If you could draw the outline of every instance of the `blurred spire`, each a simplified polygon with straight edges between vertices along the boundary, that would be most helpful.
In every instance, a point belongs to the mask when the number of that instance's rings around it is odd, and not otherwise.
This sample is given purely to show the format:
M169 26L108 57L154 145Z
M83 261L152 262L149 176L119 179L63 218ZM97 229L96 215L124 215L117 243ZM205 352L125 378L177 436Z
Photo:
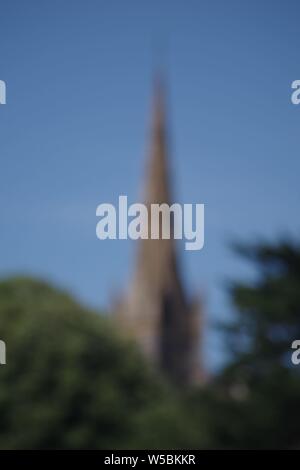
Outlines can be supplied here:
M167 239L155 239L147 238L139 241L134 277L127 296L119 305L117 311L118 321L122 328L135 338L144 353L170 381L179 386L183 386L193 383L201 373L198 353L200 329L199 312L194 303L189 300L184 288L178 263L175 241L173 237L173 221L172 219L171 237ZM172 204L169 175L166 121L166 96L164 78L161 68L156 73L154 81L154 94L153 98L149 154L145 185L146 201L148 208L148 233L151 233L151 204Z
M152 117L150 141L150 151L148 163L146 189L146 203L171 203L171 194L169 177L168 158L168 144L166 118L166 97L164 76L161 68L157 70L154 80L154 87Z

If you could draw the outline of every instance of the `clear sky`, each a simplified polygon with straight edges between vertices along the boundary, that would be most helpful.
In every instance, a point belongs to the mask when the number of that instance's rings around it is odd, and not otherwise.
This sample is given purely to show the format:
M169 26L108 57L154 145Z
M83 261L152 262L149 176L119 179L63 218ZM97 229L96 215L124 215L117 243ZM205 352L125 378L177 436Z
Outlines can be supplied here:
M232 240L254 241L258 238L276 239L283 234L297 235L299 230L299 170L300 107L291 104L291 81L300 78L300 4L298 0L199 0L131 1L72 0L32 1L0 0L0 79L7 83L7 104L0 107L0 195L0 268L2 276L20 272L41 276L67 288L88 305L107 308L113 295L126 287L133 263L134 245L131 241L98 241L95 234L97 205L103 202L117 202L118 194L127 194L132 203L138 199L143 180L150 115L150 105L155 64L162 57L167 71L169 124L172 144L171 155L176 185L176 201L205 203L205 248L199 252L182 252L185 277L190 290L199 290L205 295L207 323L230 317L230 308L224 287L228 279L252 276L251 269L233 256L227 244ZM210 367L215 368L223 361L219 336L211 333L206 341L206 357Z

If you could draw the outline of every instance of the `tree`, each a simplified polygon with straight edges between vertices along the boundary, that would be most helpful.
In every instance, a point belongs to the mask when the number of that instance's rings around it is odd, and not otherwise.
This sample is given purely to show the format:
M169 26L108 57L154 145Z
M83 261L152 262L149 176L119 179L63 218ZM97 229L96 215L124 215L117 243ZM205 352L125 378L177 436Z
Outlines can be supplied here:
M199 405L199 395L190 405L198 408L198 419L206 422L210 447L251 448L289 448L300 447L300 366L293 366L291 361L292 351L291 346L293 341L300 338L300 244L281 242L275 245L261 244L248 247L237 247L237 251L248 259L255 262L259 269L256 281L246 283L236 282L229 288L236 309L234 322L225 328L225 332L232 352L232 360L206 392L205 408Z
M160 440L160 445L186 446L186 433L178 424L177 409L179 405L173 394L149 368L133 345L121 339L107 319L81 306L67 294L41 281L25 278L13 278L0 282L0 338L5 341L7 348L7 364L0 367L0 447L5 449L32 448L36 449L55 448L77 449L82 448L126 448L144 446L151 448ZM158 436L153 438L155 428Z

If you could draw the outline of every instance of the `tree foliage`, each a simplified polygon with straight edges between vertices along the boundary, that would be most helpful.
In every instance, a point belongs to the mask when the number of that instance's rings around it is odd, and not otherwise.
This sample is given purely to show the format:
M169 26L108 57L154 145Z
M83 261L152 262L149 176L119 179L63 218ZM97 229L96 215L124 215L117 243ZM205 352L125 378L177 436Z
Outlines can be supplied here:
M231 350L232 361L204 387L178 393L165 384L151 369L133 345L121 338L107 318L81 306L67 294L43 282L26 278L14 278L0 282L0 338L7 343L7 364L0 367L0 448L50 448L69 449L90 448L103 449L141 448L156 449L179 448L191 449L212 448L300 448L300 367L292 364L292 342L300 337L300 245L282 242L275 245L262 244L238 248L238 252L256 264L259 273L253 282L234 282L229 290L235 307L234 321L223 330Z
M247 448L300 448L300 366L293 365L291 359L293 351L291 345L295 339L300 339L300 246L291 242L281 242L275 245L261 244L237 248L238 253L255 263L258 269L256 280L252 282L234 282L229 290L235 307L235 320L224 329L231 350L232 360L205 392L206 399L196 393L190 407L198 408L198 420L206 423L208 445L212 447Z
M161 441L162 445L184 445L185 434L177 425L177 404L169 389L153 373L133 346L119 337L107 319L81 306L68 295L43 282L26 278L15 278L0 282L0 336L7 344L7 364L0 367L0 448L43 448L121 448L157 445ZM155 435L159 420L161 427ZM176 432L170 432L175 426Z

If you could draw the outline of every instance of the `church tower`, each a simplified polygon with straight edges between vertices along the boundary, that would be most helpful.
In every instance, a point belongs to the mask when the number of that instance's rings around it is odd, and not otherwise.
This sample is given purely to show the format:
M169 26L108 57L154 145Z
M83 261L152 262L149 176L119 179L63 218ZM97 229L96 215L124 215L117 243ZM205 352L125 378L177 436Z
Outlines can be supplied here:
M126 298L119 305L116 313L118 325L134 338L147 358L174 384L178 386L184 386L201 381L200 354L200 311L198 302L190 302L184 290L179 268L176 247L176 242L172 236L173 230L171 226L171 239L142 239L138 241L135 273ZM170 185L167 152L167 138L164 93L162 81L158 80L155 84L150 145L145 190L145 202L150 216L150 204L172 204L172 193ZM151 221L149 216L148 222L150 234Z

